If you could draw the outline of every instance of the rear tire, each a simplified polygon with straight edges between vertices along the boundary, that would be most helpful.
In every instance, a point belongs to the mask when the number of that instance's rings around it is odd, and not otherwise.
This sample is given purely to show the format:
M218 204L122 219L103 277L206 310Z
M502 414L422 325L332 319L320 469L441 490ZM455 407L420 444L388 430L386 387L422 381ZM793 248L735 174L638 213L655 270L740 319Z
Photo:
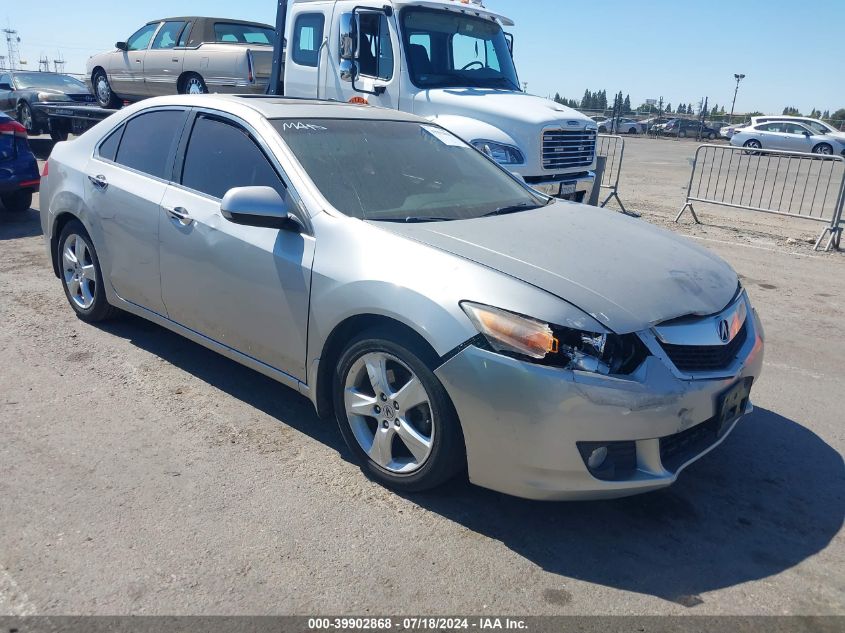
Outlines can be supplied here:
M181 94L208 94L208 89L203 78L199 75L195 73L191 73L186 76L182 82L182 88L180 91Z
M366 475L395 491L414 492L432 489L443 484L465 468L466 461L463 440L457 415L445 389L424 359L432 355L410 336L372 330L360 335L351 341L341 356L334 375L333 399L336 418L342 435ZM417 386L410 392L405 388L413 383Z
M832 146L826 143L820 143L813 148L812 153L821 155L832 156L834 152Z
M101 322L118 316L120 311L109 304L105 292L102 273L97 255L90 237L82 224L77 220L72 220L66 224L59 237L56 255L64 290L68 301L78 318L89 323Z
M20 190L15 192L0 195L0 200L7 211L15 213L21 213L30 209L32 203L33 195L32 191L26 190Z
M97 101L102 108L111 109L116 109L120 108L122 104L122 100L114 94L111 87L106 74L104 70L97 70L92 77L92 84Z
M711 140L711 141L716 139L716 135L714 132L710 132L707 136L708 139Z

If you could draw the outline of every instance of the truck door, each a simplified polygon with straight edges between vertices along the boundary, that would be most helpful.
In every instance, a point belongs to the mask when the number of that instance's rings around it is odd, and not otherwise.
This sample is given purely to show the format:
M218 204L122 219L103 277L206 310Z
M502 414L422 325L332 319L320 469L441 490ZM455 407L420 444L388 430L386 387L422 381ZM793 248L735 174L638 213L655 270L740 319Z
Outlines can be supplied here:
M345 21L342 16L348 15L348 8L336 7L328 44L329 53L326 65L326 71L322 79L325 83L324 97L348 102L364 100L371 105L398 109L400 104L400 46L395 13L388 16L383 10L370 11L360 7L356 13L358 17L358 45L357 76L353 78L341 76L340 67L340 51L341 26Z
M146 94L150 96L159 96L177 94L177 81L181 73L184 59L184 48L178 48L180 36L186 26L186 21L167 21L159 30L154 39L151 47L145 54L143 65L143 72Z

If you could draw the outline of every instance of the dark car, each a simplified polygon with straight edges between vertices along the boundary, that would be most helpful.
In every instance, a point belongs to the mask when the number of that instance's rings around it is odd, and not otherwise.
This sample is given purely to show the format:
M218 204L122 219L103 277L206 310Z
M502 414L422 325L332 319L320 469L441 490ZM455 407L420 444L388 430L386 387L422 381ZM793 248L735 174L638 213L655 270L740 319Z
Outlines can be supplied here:
M47 116L38 106L44 104L67 103L96 103L95 98L90 92L84 82L65 74L45 72L24 72L17 71L0 74L0 110L19 121L26 129L29 134L35 135L48 132L57 140L64 140L67 133L59 130L51 130Z
M0 113L0 201L7 211L21 212L30 208L34 191L38 191L40 183L40 177L36 158L30 149L25 128L18 122L4 114Z
M718 131L706 125L697 120L683 119L673 119L666 124L662 131L663 135L670 136L698 138L700 132L700 138L706 138L712 140L716 139L720 135Z

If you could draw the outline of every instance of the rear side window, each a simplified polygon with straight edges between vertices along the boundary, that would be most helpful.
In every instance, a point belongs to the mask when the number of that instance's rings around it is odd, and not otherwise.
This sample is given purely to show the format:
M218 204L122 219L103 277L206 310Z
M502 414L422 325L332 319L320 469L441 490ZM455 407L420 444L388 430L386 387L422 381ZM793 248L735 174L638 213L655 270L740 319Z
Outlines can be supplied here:
M264 44L272 44L275 38L275 34L274 30L270 28L245 24L225 23L214 23L215 38L216 42L235 43Z
M295 63L304 66L317 67L319 51L323 38L325 20L323 14L317 13L301 14L297 17L294 30L294 39L292 53L292 58Z
M152 46L153 49L170 49L177 46L179 36L186 22L166 22L161 28L156 36Z
M99 153L100 157L111 161L115 161L119 144L125 126L121 126L109 135L101 144L99 148Z
M188 43L190 33L191 33L193 22L188 22L181 35L178 44L179 47L186 47Z
M233 124L214 118L200 115L197 119L188 145L182 175L182 184L186 187L222 199L230 188L248 186L271 186L284 196L285 188L275 170L260 148L245 130Z
M161 179L170 180L171 158L178 142L184 119L184 110L165 110L144 113L127 122L117 153L116 162L122 165Z

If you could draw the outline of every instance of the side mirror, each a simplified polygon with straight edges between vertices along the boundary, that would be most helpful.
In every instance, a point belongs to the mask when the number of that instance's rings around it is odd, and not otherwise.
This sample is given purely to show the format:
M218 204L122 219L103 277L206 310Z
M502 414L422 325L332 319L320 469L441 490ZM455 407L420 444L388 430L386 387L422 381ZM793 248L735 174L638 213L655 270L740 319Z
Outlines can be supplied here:
M128 46L126 42L120 41L115 44L115 45L118 50L124 51L128 51Z
M8 91L12 91L13 89L11 85L7 83L0 83L0 90Z
M346 13L341 15L340 22L340 31L339 54L341 60L356 61L359 57L360 27L359 15L353 13Z
M288 205L279 193L271 187L253 186L233 188L226 193L221 204L221 213L227 220L240 225L284 230L298 233L303 231L304 227L298 217L289 211Z
M354 82L358 75L358 62L351 60L345 59L341 61L339 68L339 76L342 81L350 83Z

